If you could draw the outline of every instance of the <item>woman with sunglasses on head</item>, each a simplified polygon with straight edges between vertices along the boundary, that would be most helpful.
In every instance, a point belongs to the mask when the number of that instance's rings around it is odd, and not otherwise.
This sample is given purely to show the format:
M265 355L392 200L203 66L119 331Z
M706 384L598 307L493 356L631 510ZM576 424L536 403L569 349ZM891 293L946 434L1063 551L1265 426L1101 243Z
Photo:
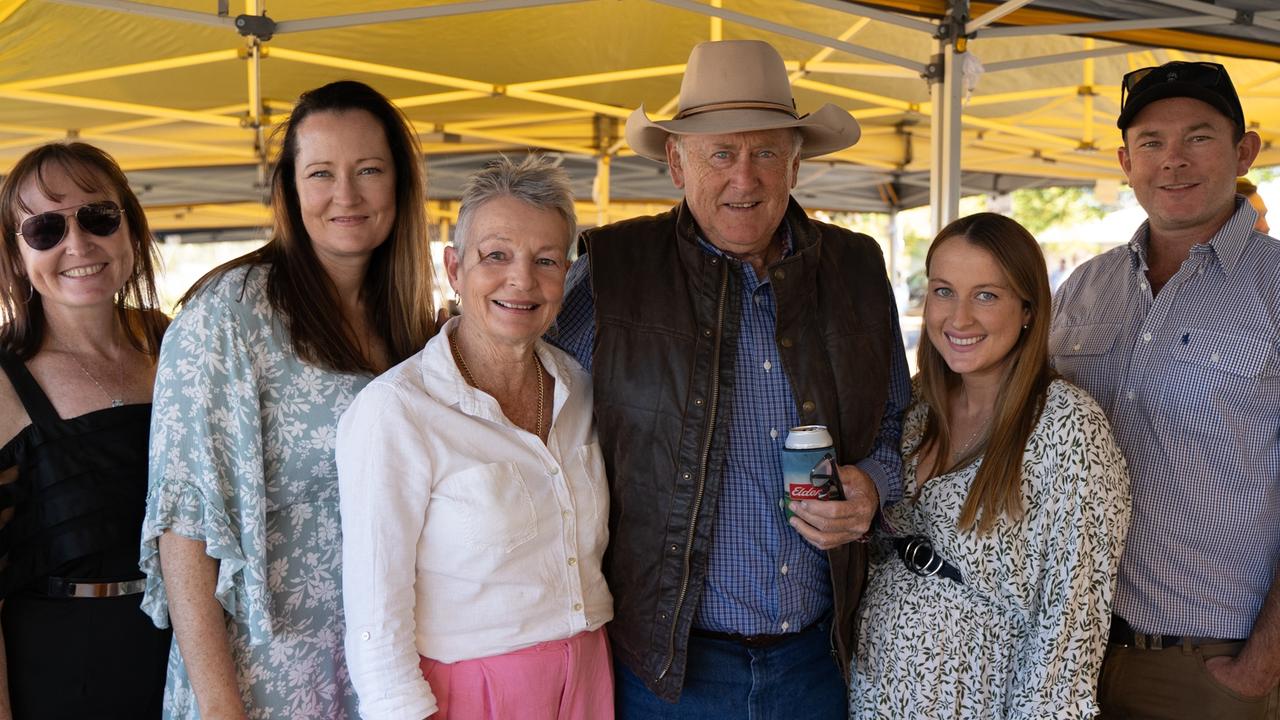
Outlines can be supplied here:
M171 658L165 695L166 718L342 719L359 717L343 654L341 539L334 446L337 419L372 377L420 349L435 330L420 150L406 118L384 97L364 84L344 80L303 93L282 129L283 143L271 179L274 225L271 240L260 249L211 271L189 291L164 343L157 374L150 471L151 489L143 532L141 565L148 578L143 606L161 626L172 621L178 651Z
M0 265L0 483L0 614L4 645L0 718L159 718L170 632L156 629L139 607L144 583L136 553L147 488L147 448L156 357L167 320L158 310L153 271L157 253L143 212L118 165L100 149L81 143L43 145L21 158L0 187L0 231L4 255Z
M851 716L854 720L1085 719L1097 716L1096 682L1106 646L1114 581L1130 514L1127 472L1103 412L1085 392L1055 376L1048 362L1050 300L1045 261L1035 238L1013 219L982 212L956 221L941 231L926 254L928 285L912 405L904 417L903 444L906 499L884 510L882 529L872 544L868 586L859 611L859 636L851 682Z

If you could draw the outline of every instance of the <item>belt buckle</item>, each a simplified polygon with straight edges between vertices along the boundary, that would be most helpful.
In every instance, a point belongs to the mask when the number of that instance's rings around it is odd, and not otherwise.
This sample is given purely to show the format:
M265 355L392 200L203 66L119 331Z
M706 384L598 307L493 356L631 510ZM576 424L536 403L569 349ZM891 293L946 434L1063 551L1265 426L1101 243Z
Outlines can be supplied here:
M145 590L145 578L135 580L107 582L106 583L78 582L71 580L63 580L62 585L65 589L65 596L72 598L103 598L116 597L138 593Z
M928 538L921 536L913 536L907 539L902 555L904 563L909 570L920 577L929 577L937 574L943 568L943 560L934 550L932 545Z

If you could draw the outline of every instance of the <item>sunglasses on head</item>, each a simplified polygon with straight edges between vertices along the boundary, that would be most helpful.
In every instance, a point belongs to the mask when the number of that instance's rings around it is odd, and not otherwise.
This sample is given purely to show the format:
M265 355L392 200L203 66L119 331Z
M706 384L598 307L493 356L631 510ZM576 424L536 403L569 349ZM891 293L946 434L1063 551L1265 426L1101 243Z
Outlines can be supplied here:
M1206 62L1176 62L1161 66L1146 67L1131 71L1123 76L1121 92L1121 108L1125 106L1127 95L1131 95L1139 84L1154 72L1162 70L1168 74L1164 82L1184 82L1210 89L1218 88L1225 69L1221 64Z
M49 250L58 245L66 236L69 229L68 217L74 215L79 226L84 230L98 237L108 237L120 227L122 215L121 207L115 202L110 200L102 200L62 209L42 213L26 218L21 224L17 236L21 238L33 249L39 251Z

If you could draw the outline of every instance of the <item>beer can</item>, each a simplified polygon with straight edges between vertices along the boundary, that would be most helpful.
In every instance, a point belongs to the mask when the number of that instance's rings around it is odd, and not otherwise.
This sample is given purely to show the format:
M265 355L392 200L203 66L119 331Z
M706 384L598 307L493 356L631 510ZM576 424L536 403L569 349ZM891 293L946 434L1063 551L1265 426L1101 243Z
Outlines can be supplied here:
M788 501L814 500L845 500L839 476L832 438L826 427L819 425L808 425L791 428L785 440L782 461L784 488L780 504L789 518L792 514L788 506Z

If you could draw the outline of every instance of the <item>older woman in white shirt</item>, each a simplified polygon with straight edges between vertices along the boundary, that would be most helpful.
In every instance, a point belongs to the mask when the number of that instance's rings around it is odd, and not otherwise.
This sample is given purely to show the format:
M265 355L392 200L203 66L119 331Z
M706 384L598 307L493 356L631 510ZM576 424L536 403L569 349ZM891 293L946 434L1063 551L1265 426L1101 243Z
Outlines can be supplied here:
M593 427L590 378L571 357L540 340L558 313L576 221L566 173L546 160L532 156L517 164L505 159L472 176L465 190L452 245L444 252L450 283L461 298L463 311L418 353L366 386L340 421L337 448L343 534L344 594L348 662L364 719L466 718L595 719L613 717L611 668L603 626L612 616L612 599L600 569L607 538L608 495L604 467Z

